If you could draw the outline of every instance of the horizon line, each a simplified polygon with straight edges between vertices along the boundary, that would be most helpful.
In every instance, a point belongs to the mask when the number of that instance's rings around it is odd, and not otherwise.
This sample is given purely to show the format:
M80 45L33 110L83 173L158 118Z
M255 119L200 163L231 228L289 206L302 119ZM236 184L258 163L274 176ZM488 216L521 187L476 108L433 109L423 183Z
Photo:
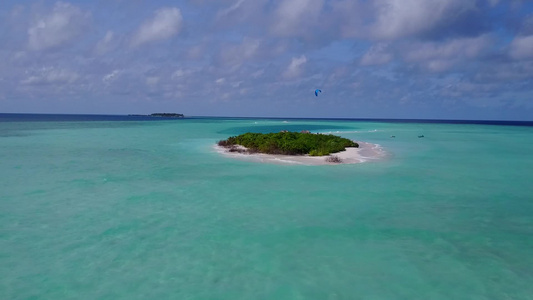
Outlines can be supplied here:
M299 117L277 116L224 116L202 115L191 115L183 114L185 118L228 118L251 119L284 119L307 120L351 120L374 121L440 121L444 122L447 121L456 122L460 121L467 122L506 122L527 123L531 123L533 126L533 120L485 119L463 119L441 118L401 118L379 117ZM155 113L143 114L136 114L132 113L126 114L78 113L11 113L13 112L6 113L0 112L0 115L49 115L82 116L121 116L125 117L130 116L134 117L137 116L148 116Z

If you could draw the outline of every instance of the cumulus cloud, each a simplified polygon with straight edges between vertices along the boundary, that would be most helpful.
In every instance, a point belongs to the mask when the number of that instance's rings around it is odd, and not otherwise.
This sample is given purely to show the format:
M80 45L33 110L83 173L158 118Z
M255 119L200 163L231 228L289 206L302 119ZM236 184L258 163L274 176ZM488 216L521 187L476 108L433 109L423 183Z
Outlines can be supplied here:
M448 0L444 1L440 0L379 0L374 2L376 15L376 20L372 27L372 33L375 38L382 39L395 39L403 37L426 33L443 24L451 25L459 17L465 13L476 8L476 1L472 0Z
M223 18L233 13L234 12L238 11L246 0L239 0L229 7L223 9L218 12L216 18L219 19Z
M104 54L112 50L117 46L115 36L113 32L114 31L107 31L106 35L99 41L98 42L95 47L95 52L100 55Z
M525 61L519 60L517 61L502 61L488 65L484 65L473 78L475 82L487 82L495 84L504 82L506 85L510 82L520 82L524 80L527 86L531 84L526 80L533 78L533 60Z
M156 11L153 18L144 22L134 35L131 41L131 46L138 46L142 44L168 39L179 33L182 27L183 19L180 9L176 8L163 8Z
M458 57L458 56L471 58L476 56L490 44L490 38L485 35L474 38L464 38L454 39L444 42L421 42L410 44L409 49L405 56L407 60L412 61L428 60L434 58L443 58Z
M103 76L102 81L105 83L109 83L113 81L117 78L120 73L120 70L113 70L112 72L107 74Z
M521 35L533 35L533 14L532 14L528 16L523 22L521 30Z
M301 75L302 72L305 64L307 63L307 59L305 55L301 55L303 56L292 58L291 62L283 74L283 78L284 77L288 79L295 78Z
M186 51L186 56L188 59L195 60L199 60L203 58L207 52L208 49L207 49L206 45L202 44L198 44L191 47Z
M533 34L528 36L520 36L515 38L512 42L510 46L510 50L509 52L510 56L514 59L529 59L533 58Z
M66 69L51 67L46 67L30 73L32 74L20 83L27 85L52 84L59 84L72 83L78 80L80 76L76 72Z
M70 41L83 33L85 28L88 26L90 19L90 14L84 12L79 8L68 3L57 2L50 13L37 17L32 23L28 31L28 46L30 50L43 50L60 46Z
M338 23L338 29L340 36L346 38L361 37L367 35L368 28L367 24L374 14L375 8L363 2L348 0L339 0L331 3L332 8L331 12Z
M270 18L270 33L276 36L285 37L300 37L310 41L315 39L324 40L336 39L340 37L349 38L362 38L371 40L392 41L404 38L422 38L439 39L454 36L474 36L483 33L487 28L487 16L483 12L490 8L490 3L476 0L377 0L373 1L353 0L285 0L278 1L273 11L266 10L266 14L273 14Z
M252 25L254 26L263 27L264 23L268 18L268 12L272 2L271 0L234 0L232 5L224 5L224 7L218 10L214 19L218 29L222 29L232 25L243 23L243 22L247 24L248 28ZM222 4L224 1L216 1L217 4Z
M276 11L272 26L272 30L274 34L282 36L307 35L312 35L315 33L310 29L319 25L318 20L324 4L324 0L284 0L279 5Z
M193 72L189 70L185 70L180 68L181 69L176 70L171 76L171 79L177 80L188 76Z
M388 51L387 44L381 43L372 46L367 53L365 53L361 59L360 64L365 66L374 65L380 65L385 64L391 61L394 56Z
M240 44L235 44L227 45L222 48L220 52L220 58L221 62L225 65L232 65L236 67L240 66L243 62L254 57L258 52L262 42L258 39L248 38L244 38Z
M402 49L404 61L418 63L430 70L438 72L446 70L458 63L466 59L473 59L479 56L485 50L489 49L492 42L491 38L487 35L483 35L475 38L461 38L453 39L443 42L423 42L411 43Z
M265 70L264 69L260 69L256 71L251 74L251 77L254 78L258 78L262 76L265 72Z
M160 79L159 77L153 76L150 76L146 77L146 84L149 86L153 87L157 85L159 83Z

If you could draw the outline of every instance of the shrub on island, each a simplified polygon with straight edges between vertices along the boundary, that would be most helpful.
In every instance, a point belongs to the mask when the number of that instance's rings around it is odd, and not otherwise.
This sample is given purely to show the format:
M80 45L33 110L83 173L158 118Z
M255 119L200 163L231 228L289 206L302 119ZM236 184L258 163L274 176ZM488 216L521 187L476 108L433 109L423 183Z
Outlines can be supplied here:
M298 155L323 156L343 151L348 147L358 147L358 144L348 139L333 135L317 134L313 134L305 132L285 132L263 134L261 133L247 133L231 137L226 140L219 141L217 145L230 149L231 152L242 152L237 149L238 145L247 148L247 153L255 153L257 152L269 154Z

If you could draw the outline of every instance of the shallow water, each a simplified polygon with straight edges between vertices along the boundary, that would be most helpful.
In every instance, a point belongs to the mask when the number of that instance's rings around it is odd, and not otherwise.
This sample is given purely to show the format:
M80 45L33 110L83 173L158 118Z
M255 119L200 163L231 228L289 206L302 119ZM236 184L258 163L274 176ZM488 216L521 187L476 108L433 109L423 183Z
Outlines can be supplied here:
M533 197L533 158L533 127L472 124L397 123L364 121L315 120L219 119L198 118L162 121L129 120L0 122L0 295L0 299L402 299L531 299L533 294ZM387 159L358 164L313 166L264 164L227 158L212 149L216 141L248 131L275 132L286 129L330 133L381 145L390 155Z

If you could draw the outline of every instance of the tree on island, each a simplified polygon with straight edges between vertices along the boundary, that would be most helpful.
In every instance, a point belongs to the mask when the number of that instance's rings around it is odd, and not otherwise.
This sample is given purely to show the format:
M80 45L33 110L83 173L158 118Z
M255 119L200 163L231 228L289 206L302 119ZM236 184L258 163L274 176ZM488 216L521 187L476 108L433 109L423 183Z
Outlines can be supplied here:
M345 138L333 135L317 134L313 134L306 132L291 132L283 131L278 133L270 133L266 134L250 132L219 141L218 145L229 149L230 152L255 153L277 154L288 155L299 155L322 156L346 150L347 147L360 147L357 143ZM246 149L240 148L239 146L245 147Z
M156 117L184 117L184 115L183 114L175 113L153 113L149 116Z

